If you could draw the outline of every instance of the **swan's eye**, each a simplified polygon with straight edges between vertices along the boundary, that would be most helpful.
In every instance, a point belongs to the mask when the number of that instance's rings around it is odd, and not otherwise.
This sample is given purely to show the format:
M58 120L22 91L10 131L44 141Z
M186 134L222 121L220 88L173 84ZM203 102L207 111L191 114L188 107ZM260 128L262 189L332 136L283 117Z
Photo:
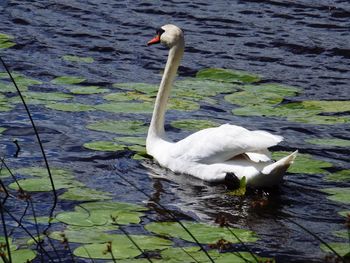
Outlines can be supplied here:
M166 31L164 29L160 28L156 30L156 34L159 36L160 36Z

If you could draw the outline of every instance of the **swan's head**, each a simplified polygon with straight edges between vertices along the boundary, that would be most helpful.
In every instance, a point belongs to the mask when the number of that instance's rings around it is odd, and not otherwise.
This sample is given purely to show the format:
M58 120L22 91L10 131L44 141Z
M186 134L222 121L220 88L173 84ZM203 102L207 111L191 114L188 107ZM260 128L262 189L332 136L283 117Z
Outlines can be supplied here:
M156 36L146 44L149 45L160 43L168 47L168 48L172 48L174 46L179 44L183 44L184 40L184 37L183 32L180 28L176 26L171 24L168 24L163 26L156 31Z

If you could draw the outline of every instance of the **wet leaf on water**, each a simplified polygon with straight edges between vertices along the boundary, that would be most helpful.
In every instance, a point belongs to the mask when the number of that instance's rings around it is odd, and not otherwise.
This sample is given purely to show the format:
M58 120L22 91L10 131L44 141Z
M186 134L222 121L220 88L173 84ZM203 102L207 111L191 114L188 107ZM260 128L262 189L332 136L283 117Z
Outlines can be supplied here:
M8 240L10 248L12 262L25 263L32 260L36 257L36 255L32 250L28 249L17 249L17 247L13 242L12 238L8 238ZM0 237L0 243L4 244L7 242L6 241L5 237L1 236ZM7 254L7 250L5 247L4 251L6 251L5 253L5 257ZM4 262L3 261L0 257L0 262Z
M63 200L86 201L108 200L112 199L111 194L101 191L93 189L86 187L75 187L73 188L69 188L66 192L59 196L60 199Z
M151 94L155 95L156 94L158 90L158 86L156 85L149 84L145 83L117 83L113 84L113 87L118 88L125 90L142 92L143 93L147 94Z
M61 57L64 59L62 60L73 62L78 62L89 63L93 63L94 61L95 60L91 57L84 57L72 55L65 55Z
M347 204L350 204L350 187L346 187L342 188L338 187L336 188L330 188L322 189L323 192L330 194L327 198L333 201L339 202Z
M86 211L86 210L76 206L75 210L77 211L69 212L63 212L56 215L56 219L59 221L68 225L79 226L83 226L87 227L103 225L107 224L109 218L103 217L96 217L91 215L90 211Z
M153 104L149 103L125 102L120 102L116 103L112 103L100 104L95 106L95 109L104 111L108 112L119 113L138 113L151 114L153 110Z
M238 243L241 242L236 239L235 235L243 242L254 242L258 240L254 232L247 230L235 228L228 228L230 229L210 225L202 223L188 222L183 222L186 228L195 236L197 240L201 243L209 244L214 243L221 239L234 243ZM149 231L157 234L166 236L179 238L183 239L187 241L194 242L191 236L176 222L153 222L146 225L145 228ZM232 232L235 234L233 236Z
M343 170L332 173L328 173L324 178L326 181L337 182L345 182L350 181L350 170Z
M344 256L350 253L350 247L348 242L343 242L345 243L326 243L333 249L341 256ZM329 253L334 254L328 247L323 244L321 244L321 249L325 252Z
M161 255L164 262L180 263L185 262L192 263L199 262L203 263L206 262L210 262L210 261L204 252L198 247L172 247L161 251ZM270 259L266 258L262 258L258 256L254 257L251 253L247 252L238 252L230 253L228 252L222 253L215 250L209 250L208 252L210 256L215 262L222 263L237 263L256 262L256 259L258 259L258 262L274 262Z
M232 70L228 69L216 68L207 68L209 69L204 69L197 72L196 76L197 78L208 79L217 81L228 82L250 83L251 83L260 81L261 79L259 75L253 74L248 72Z
M311 155L307 154L298 153L298 154L293 164L289 167L288 172L293 173L314 174L322 174L329 173L323 168L328 168L333 166L331 163L324 161L316 159ZM278 160L290 154L291 153L280 151L282 152L273 152L272 155L273 159Z
M135 145L133 144L144 146L146 145L146 138L144 137L131 137L127 136L125 137L122 136L114 138L114 140L120 142L128 144Z
M341 139L333 138L324 138L320 139L312 139L306 140L308 143L325 146L343 147L350 147L350 140Z
M51 102L68 100L73 98L73 96L68 94L56 92L22 92L22 96L23 96L26 103L31 104L45 104ZM11 101L14 103L22 103L22 101L18 98L20 97L16 97Z
M26 191L33 192L41 192L52 191L52 186L50 181L49 178L31 178L29 179L22 179L17 181L21 188ZM82 186L82 184L77 181L74 181L70 179L59 179L55 178L54 182L55 188L56 190L61 189ZM8 186L12 189L18 190L18 186L16 183L12 183Z
M118 235L110 235L111 246L113 255L117 259L133 258L143 253L124 235ZM152 236L138 235L130 235L130 237L142 250L146 250L148 251L164 249L169 247L173 244L171 241L157 237ZM89 258L98 259L112 259L111 253L104 253L107 247L107 243L102 244L90 244L79 247L74 251L74 255L81 257Z
M322 100L318 101L314 100L309 100L311 101L303 101L302 104L306 109L317 109L321 111L322 112L331 112L335 113L340 112L345 112L350 111L350 101L328 101Z
M66 224L71 225L88 227L98 225L96 226L110 224L108 225L117 224L136 224L140 222L140 218L144 215L143 211L147 210L147 208L132 204L125 203L111 202L106 201L104 202L95 202L85 203L75 207L75 211L69 212L65 212L59 213L56 217L57 220Z
M131 135L142 134L146 134L148 129L144 122L140 121L129 121L121 120L119 121L104 121L93 123L88 125L87 128L93 130L107 132L119 134Z
M85 81L85 78L78 77L72 76L60 76L62 77L57 77L50 81L54 84L63 85L68 85L77 84L82 82Z
M149 209L145 207L140 205L130 203L116 202L108 201L110 202L92 202L81 204L81 206L87 210L111 210L130 211L146 211Z
M9 48L15 45L17 44L12 41L13 38L14 37L3 33L0 33L0 49L4 49Z
M78 112L94 110L94 106L90 105L83 104L77 103L52 103L54 104L50 104L46 105L47 108L60 111L73 112Z
M109 89L102 88L97 86L70 86L72 87L67 87L73 95L74 94L84 95L97 94L109 92Z
M241 87L246 91L247 91L259 94L264 93L273 93L279 95L283 97L289 97L297 95L297 94L302 90L296 87L288 86L275 83L265 83L267 84L255 85L245 85Z
M22 74L14 72L11 72L11 74L20 90L23 91L29 86L39 85L43 83L39 80L33 79L26 76ZM9 80L10 82L10 76L6 73L2 73L4 74L0 74L0 78ZM14 86L13 87L14 92L17 92ZM11 87L13 85L11 81L10 83Z
M215 122L206 120L188 119L181 119L183 120L179 120L173 121L171 122L171 126L176 127L174 128L182 129L190 131L196 131L208 128L216 127L221 125Z
M122 102L130 101L134 100L138 101L151 102L153 103L155 98L146 94L141 93L139 92L132 91L128 92L122 92L112 93L104 96L104 99L111 101Z
M13 84L11 83L0 82L0 92L3 93L17 93L17 90ZM18 87L22 93L23 92L24 92L28 90L28 86L24 86L22 85Z
M262 105L266 106L267 105L275 105L283 101L283 97L278 94L274 93L256 93L248 91L239 91L241 92L236 92L232 94L228 95L225 96L225 100L233 104L239 105L242 106L249 105L249 107Z
M189 111L194 111L199 109L200 107L201 106L197 103L193 101L186 100L182 98L176 99L178 98L170 98L168 103L167 106L169 110ZM153 104L152 106L152 112L153 110Z
M189 78L181 80L174 82L174 87L172 93L175 97L182 98L188 98L194 100L201 100L207 97L215 96L221 93L230 93L234 92L238 90L239 86L235 85L236 84L215 81L203 79L193 78Z
M63 233L70 243L71 242L84 244L95 243L103 243L108 242L111 238L112 234L107 233L104 231L110 231L117 230L119 226L106 226L104 225L100 226L94 225L93 227L89 226L81 226L70 225L63 231L55 231L50 233L49 237L56 240L62 240L62 235Z
M125 149L125 146L113 141L94 141L92 142L84 143L83 146L88 149L100 151L112 151L112 152L116 151L120 151Z
M37 177L48 177L48 172L46 168L42 167L38 167L32 166L34 167L26 167L20 168L15 170L15 174ZM51 167L50 169L52 176L56 179L74 179L74 177L71 171L64 169L57 168Z
M36 255L33 250L27 249L19 249L11 252L11 256L12 262L21 263L25 263L29 262L35 258L36 256Z

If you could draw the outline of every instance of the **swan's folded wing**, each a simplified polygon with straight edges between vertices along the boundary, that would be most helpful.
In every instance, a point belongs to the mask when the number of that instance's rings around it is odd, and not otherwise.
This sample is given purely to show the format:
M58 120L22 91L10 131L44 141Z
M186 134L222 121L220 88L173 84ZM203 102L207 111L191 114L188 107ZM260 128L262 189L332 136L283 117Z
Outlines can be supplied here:
M176 143L171 154L173 158L185 159L185 160L205 163L209 164L226 161L236 156L247 152L252 153L256 152L259 153L266 152L266 149L277 144L284 139L280 136L276 136L264 131L250 131L242 127L233 125L226 124L219 127L205 129L195 133Z

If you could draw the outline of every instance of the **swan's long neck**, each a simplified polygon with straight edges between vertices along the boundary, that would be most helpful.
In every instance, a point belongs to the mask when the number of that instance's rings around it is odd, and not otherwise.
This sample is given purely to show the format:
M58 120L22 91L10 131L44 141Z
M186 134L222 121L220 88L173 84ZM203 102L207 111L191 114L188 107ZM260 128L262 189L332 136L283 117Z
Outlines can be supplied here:
M177 44L170 49L167 61L162 79L160 85L156 99L153 113L151 122L148 133L148 137L165 138L164 124L165 118L165 114L168 100L174 79L182 57L184 52L184 42L182 38Z

